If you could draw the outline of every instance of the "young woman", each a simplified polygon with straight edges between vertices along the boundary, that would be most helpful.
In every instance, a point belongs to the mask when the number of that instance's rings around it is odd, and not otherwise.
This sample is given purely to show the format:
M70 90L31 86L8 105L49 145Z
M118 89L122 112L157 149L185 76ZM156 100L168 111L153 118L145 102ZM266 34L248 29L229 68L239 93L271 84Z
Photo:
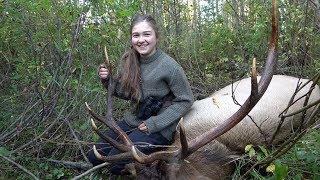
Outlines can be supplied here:
M187 78L181 66L172 58L157 47L159 35L158 29L155 20L149 15L136 15L133 20L130 27L131 37L131 49L126 52L123 56L119 76L116 80L116 89L114 95L120 98L129 100L136 105L131 112L126 113L124 117L124 121L121 121L117 124L127 133L130 138L136 145L139 150L146 154L149 154L161 149L151 146L145 146L146 144L157 145L167 145L171 144L177 124L180 119L189 109L193 102L193 95ZM117 149L111 147L107 144L100 143L96 145L98 150L102 155L114 155L120 153ZM99 72L99 76L103 85L107 88L109 73L105 65L100 65ZM120 174L124 168L124 164L129 162L119 162L110 169L113 174ZM90 161L93 165L97 165L103 162L96 158L91 150L88 155ZM112 130L108 130L107 135L115 139L118 137Z

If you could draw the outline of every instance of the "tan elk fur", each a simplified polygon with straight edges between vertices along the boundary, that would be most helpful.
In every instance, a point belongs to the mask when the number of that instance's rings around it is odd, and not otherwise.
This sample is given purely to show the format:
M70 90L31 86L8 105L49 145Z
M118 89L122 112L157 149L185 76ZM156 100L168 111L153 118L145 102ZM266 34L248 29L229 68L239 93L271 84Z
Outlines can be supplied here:
M231 175L233 168L230 162L238 155L244 152L245 146L249 144L257 145L264 144L265 140L269 141L277 128L280 120L278 116L287 106L289 101L295 90L299 79L294 77L279 75L274 75L272 80L267 90L261 99L249 114L255 122L254 124L248 116L228 132L196 151L183 162L178 173L178 179L205 179L205 177L216 179L220 179ZM202 134L210 129L218 126L240 107L233 102L232 95L232 86L230 85L212 94L210 97L195 102L188 113L184 117L182 124L185 128L188 141L189 141ZM241 105L247 99L250 94L250 78L238 81L233 84L235 98ZM293 128L299 126L299 115L286 118L279 133L276 137L274 143L278 143L286 139L292 131ZM320 99L320 93L319 86L315 87L309 100L309 104ZM304 97L290 108L288 113L293 112L303 107ZM302 95L308 92L312 83L310 83L297 94L296 99ZM179 139L173 144L180 145ZM299 82L305 83L307 79L303 79Z

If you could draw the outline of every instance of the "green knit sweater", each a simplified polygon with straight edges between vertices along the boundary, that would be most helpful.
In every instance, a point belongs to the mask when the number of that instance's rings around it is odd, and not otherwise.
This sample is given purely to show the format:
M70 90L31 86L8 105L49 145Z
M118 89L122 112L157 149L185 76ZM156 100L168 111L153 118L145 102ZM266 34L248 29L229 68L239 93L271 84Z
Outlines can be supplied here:
M153 55L145 59L140 58L140 64L142 84L141 85L142 90L141 97L141 102L147 97L153 96L159 99L162 98L171 92L174 96L171 106L163 107L159 112L157 116L153 116L148 119L143 121L135 117L135 112L131 111L125 113L124 118L125 122L131 126L136 127L143 122L146 124L149 133L159 132L170 141L172 140L177 124L180 119L190 108L193 102L193 95L187 78L181 66L172 58L161 50L158 49ZM122 92L119 82L116 82L116 86L115 95L124 99L128 99Z

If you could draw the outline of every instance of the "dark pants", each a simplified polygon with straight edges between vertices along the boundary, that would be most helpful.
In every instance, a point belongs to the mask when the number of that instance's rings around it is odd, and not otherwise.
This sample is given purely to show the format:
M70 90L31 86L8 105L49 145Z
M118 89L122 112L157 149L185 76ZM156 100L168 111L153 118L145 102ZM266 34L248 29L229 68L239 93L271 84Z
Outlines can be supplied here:
M160 132L149 134L149 135L141 131L137 128L133 128L129 126L126 122L122 121L118 122L118 124L121 129L126 132L131 140L136 146L140 151L146 154L150 154L156 151L162 150L163 148L158 147L148 146L148 144L155 145L168 145L171 143L166 138L162 136ZM103 140L100 137L99 143L95 145L97 146L96 147L100 154L101 154L105 156L109 156L121 153L119 150L111 146ZM120 175L122 170L124 169L125 164L130 163L130 161L124 161L120 162L114 163L110 170L111 173L114 174ZM97 159L93 152L92 148L88 153L88 157L90 162L95 166L100 164L104 162L98 159ZM112 130L108 130L105 134L112 138L119 141L118 135L114 132Z

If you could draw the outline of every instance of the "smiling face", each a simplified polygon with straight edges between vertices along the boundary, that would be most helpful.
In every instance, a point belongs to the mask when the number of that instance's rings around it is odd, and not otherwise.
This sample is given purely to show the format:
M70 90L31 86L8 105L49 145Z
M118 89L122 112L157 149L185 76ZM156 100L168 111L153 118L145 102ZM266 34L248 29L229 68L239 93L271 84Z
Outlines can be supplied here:
M157 38L155 31L150 25L148 22L144 21L142 21L133 26L132 31L131 38L131 42L133 47L141 56L142 57L148 57L154 54L156 50Z

